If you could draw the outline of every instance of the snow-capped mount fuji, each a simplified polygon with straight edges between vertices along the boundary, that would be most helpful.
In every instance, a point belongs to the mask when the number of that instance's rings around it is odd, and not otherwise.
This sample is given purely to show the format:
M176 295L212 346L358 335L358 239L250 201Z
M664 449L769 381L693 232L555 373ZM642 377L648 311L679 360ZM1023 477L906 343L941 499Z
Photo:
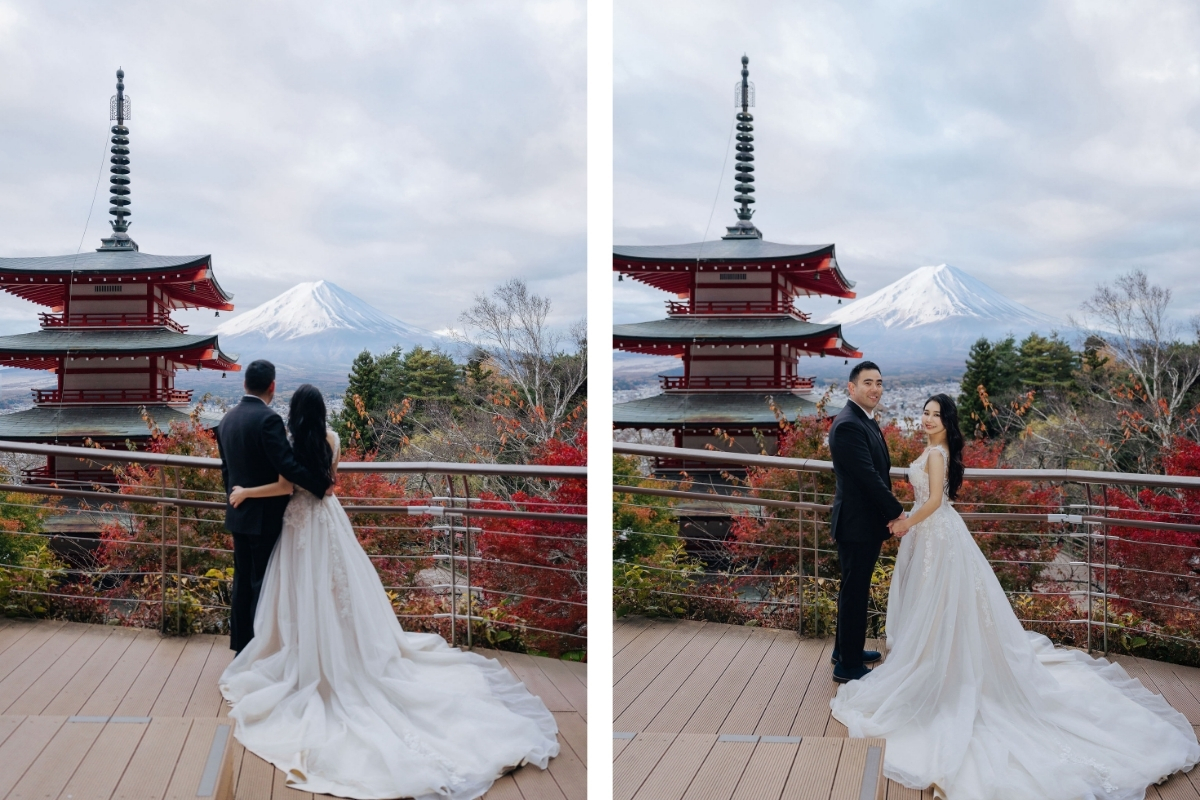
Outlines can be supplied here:
M1047 335L1056 330L1066 333L1065 323L1007 298L983 282L955 267L943 264L918 268L891 284L838 310L822 321L842 324L845 339L863 352L865 358L879 363L885 373L900 376L948 377L961 375L970 346L982 335L994 340L1011 334L1019 339L1034 331ZM801 364L802 373L808 366L810 362Z
M353 294L327 280L299 284L271 300L221 323L212 332L218 335L223 350L237 353L243 365L257 358L266 358L281 364L341 368L349 365L364 348L378 354L398 344L406 350L416 346L447 349L453 344L440 334L408 324L373 307Z

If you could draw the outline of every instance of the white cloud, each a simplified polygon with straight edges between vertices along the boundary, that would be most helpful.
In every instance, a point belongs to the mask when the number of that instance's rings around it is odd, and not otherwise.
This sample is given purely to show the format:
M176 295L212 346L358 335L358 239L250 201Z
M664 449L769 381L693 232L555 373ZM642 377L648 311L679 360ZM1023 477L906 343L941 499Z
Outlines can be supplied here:
M695 241L710 215L734 112L732 90L745 51L756 88L757 224L773 242L836 243L842 267L865 295L923 264L950 263L973 273L1022 303L1051 315L1070 311L1101 282L1133 267L1145 267L1157 283L1175 287L1178 315L1200 312L1200 290L1195 281L1200 241L1200 6L1181 0L1166 0L1150 5L1086 0L1013 4L784 2L767 0L743 7L714 2L617 0L615 21L615 236L618 243L643 244ZM626 282L615 286L618 319L661 317L644 291ZM726 165L709 238L733 220L732 159Z
M217 277L243 311L304 280L329 279L404 321L435 330L452 325L478 292L517 276L553 300L557 319L564 322L585 314L585 6L583 0L460 4L358 0L349 3L129 2L125 4L0 0L0 138L0 214L8 229L0 256L61 254L77 247L96 183L115 69L123 66L133 107L131 130L133 236L145 252L168 254L212 253ZM108 226L105 171L83 246L94 249ZM32 322L36 308L6 299L0 308L26 309Z

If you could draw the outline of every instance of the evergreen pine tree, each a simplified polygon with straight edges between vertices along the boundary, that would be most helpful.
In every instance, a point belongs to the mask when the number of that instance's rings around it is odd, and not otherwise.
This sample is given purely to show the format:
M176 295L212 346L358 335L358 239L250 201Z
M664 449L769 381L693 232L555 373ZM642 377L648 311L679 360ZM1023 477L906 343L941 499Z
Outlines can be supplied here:
M986 337L981 337L972 346L967 359L965 372L961 381L958 402L959 420L963 435L968 438L982 435L990 435L991 430L988 426L989 418L979 394L978 388L982 386L990 395L996 379L996 352Z
M376 360L368 350L363 350L354 360L349 375L342 410L333 420L335 428L342 439L362 450L372 449L375 443L370 415L378 406L380 399L379 372Z

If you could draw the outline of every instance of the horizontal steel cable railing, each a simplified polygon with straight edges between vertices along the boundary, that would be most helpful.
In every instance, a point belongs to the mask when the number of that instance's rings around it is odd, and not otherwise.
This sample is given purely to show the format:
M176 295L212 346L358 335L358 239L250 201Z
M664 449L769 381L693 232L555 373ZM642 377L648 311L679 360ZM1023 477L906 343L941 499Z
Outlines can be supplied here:
M586 508L554 497L554 488L586 479L585 467L427 462L342 462L339 466L339 499L405 624L440 632L454 643L499 645L519 639L539 650L582 651L586 646ZM220 486L220 459L0 441L0 452L76 459L112 468L103 482L40 475L34 481L0 483L0 550L0 603L10 613L37 612L97 621L158 626L164 632L220 631L225 629L232 578L231 540L223 527L225 496ZM4 538L54 546L50 566L30 558L4 560Z
M955 503L1000 577L1023 623L1059 639L1092 649L1131 651L1151 643L1188 662L1200 659L1200 515L1152 501L1184 496L1200 499L1200 478L1062 469L967 469L963 487L1043 487L1029 492L1039 503L989 499L986 492L963 492L975 498ZM671 513L678 520L680 531L638 530L639 523L615 532L618 545L639 536L658 542L686 541L689 562L666 567L644 558L630 560L636 570L660 574L668 588L660 593L696 603L718 617L735 606L773 608L775 618L762 624L786 622L805 632L827 633L836 604L836 548L827 528L833 488L832 462L616 442L613 452L648 459L658 465L684 462L708 466L707 473L668 478L662 471L614 481L614 514L640 520ZM746 480L747 475L766 475L770 471L793 478L767 483ZM886 598L880 595L875 601L880 631L886 619ZM892 468L896 488L906 486L907 470ZM712 469L733 472L713 482ZM673 576L688 591L669 585Z

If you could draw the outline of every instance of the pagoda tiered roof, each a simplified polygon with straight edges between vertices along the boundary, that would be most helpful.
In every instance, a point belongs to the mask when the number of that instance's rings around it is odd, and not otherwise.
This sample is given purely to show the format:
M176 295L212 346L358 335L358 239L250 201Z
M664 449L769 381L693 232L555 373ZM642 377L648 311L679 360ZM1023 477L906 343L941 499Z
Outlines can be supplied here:
M661 355L682 355L686 346L693 344L728 345L763 344L787 342L800 349L841 357L861 358L861 353L841 338L841 326L837 324L819 324L807 322L794 317L750 318L735 319L697 315L672 317L648 322L614 325L614 347L627 351Z
M150 429L142 415L143 409L137 406L119 405L60 405L56 406L38 406L18 412L0 415L0 440L30 440L44 442L59 439L73 440L118 441L145 439L150 436ZM172 422L186 423L191 419L185 410L165 405L146 405L144 411L157 427L166 432ZM216 425L220 418L210 415L202 415L202 421L209 426Z
M51 369L57 367L59 359L69 357L120 357L162 355L176 361L219 370L237 370L236 356L223 353L219 348L217 336L184 334L164 328L154 329L45 329L34 332L0 337L0 361L3 365L32 369Z
M218 284L212 272L210 255L160 256L133 250L101 251L67 255L34 257L0 258L0 289L35 303L61 310L65 302L67 285L93 283L153 283L162 289L175 308L209 308L228 311L233 309L232 296Z
M770 428L779 424L776 409L783 418L790 421L817 413L815 399L787 392L757 393L662 394L613 405L614 426L618 428L659 428L682 429L692 425L701 430L716 427L737 428L741 427ZM837 409L829 408L827 412L836 413Z
M659 289L680 295L688 293L694 288L694 272L771 270L786 275L798 291L835 296L850 299L857 295L852 291L855 283L844 276L837 263L834 245L794 245L769 242L759 238L736 238L676 245L613 246L614 270Z

